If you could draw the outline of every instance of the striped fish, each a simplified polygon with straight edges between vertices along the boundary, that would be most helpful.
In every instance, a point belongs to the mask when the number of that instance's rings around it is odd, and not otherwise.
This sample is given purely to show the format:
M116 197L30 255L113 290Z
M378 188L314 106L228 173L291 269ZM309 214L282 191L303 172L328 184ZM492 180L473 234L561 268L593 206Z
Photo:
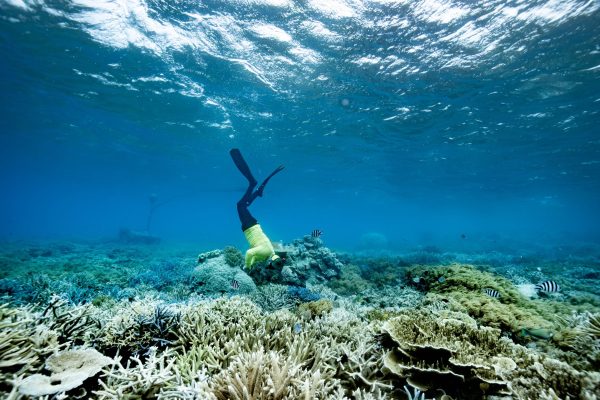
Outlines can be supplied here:
M536 285L536 290L545 292L549 292L553 293L561 291L560 290L560 286L556 282L549 280L551 281L546 281L540 284Z
M500 293L497 290L489 288L487 288L483 290L484 293L489 296L494 298L498 298L500 297Z
M234 290L239 290L240 285L238 281L234 279L231 282L231 288Z
M321 230L317 229L316 229L311 232L311 236L315 238L319 238L323 233Z

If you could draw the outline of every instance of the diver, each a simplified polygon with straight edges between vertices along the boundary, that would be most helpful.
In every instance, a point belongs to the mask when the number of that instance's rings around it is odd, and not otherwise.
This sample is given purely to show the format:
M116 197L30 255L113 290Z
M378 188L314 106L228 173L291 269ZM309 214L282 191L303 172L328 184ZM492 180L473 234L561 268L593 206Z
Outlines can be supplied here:
M254 190L258 182L254 177L251 172L239 149L231 149L230 154L235 164L241 173L245 176L248 181L248 187L244 195L237 203L237 209L243 232L250 246L246 253L245 260L245 265L247 269L251 269L255 263L269 260L269 267L281 268L283 266L285 259L276 254L272 243L262 230L258 222L250 213L248 208L257 197L262 197L265 186L272 177L283 169L283 165L278 166L262 183L256 190Z

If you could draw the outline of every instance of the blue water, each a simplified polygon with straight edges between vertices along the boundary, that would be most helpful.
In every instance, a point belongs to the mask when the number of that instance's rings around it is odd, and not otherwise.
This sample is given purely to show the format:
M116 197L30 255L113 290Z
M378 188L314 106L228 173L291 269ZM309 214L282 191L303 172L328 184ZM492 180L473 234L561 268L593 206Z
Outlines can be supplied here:
M250 209L273 240L287 242L319 228L328 247L351 250L378 247L392 251L407 246L437 244L456 248L508 241L543 243L598 242L600 235L600 2L580 0L491 1L281 0L193 1L109 0L0 0L0 239L113 238L122 227L143 231L146 226L152 193L164 204L153 215L149 232L171 242L190 242L205 250L230 244L246 247L234 207L246 184L227 154L231 147L240 147L259 181L280 163L286 166Z

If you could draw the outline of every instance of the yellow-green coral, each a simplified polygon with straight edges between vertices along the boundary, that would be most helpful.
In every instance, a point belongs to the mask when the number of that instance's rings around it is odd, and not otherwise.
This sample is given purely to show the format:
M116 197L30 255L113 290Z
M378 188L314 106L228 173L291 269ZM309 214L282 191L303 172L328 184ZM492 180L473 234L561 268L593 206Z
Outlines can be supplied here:
M331 300L323 299L306 303L302 303L298 308L298 312L301 316L309 318L313 318L321 316L329 312L333 309L333 305Z
M340 278L329 281L327 285L336 292L342 295L350 295L357 294L367 289L371 286L369 282L361 277L359 267L352 264L348 264L343 266L340 272Z
M568 315L573 311L582 308L550 299L529 299L522 296L513 283L503 277L479 270L469 265L452 264L448 266L419 266L409 269L407 275L409 281L416 282L417 286L426 289L428 297L434 296L444 299L452 309L466 313L475 318L484 325L501 329L517 335L524 329L548 329L552 330L556 328L554 321L557 315ZM484 289L492 289L498 291L499 297L495 298L484 293Z
M398 315L399 315L400 311L396 310L378 308L374 308L369 310L366 314L366 318L370 321L386 321Z

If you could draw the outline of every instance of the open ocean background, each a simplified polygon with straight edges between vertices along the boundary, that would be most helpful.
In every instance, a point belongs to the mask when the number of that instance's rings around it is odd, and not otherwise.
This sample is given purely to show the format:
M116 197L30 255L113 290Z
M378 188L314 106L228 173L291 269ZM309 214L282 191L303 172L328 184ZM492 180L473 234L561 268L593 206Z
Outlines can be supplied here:
M162 205L154 213L150 233L169 243L193 243L200 251L230 244L246 249L234 206L246 185L227 153L231 147L241 148L259 182L280 163L286 166L251 209L272 240L287 242L321 228L325 244L333 249L400 251L406 247L434 245L457 251L498 248L501 244L517 249L538 244L551 249L576 243L598 243L600 229L600 4L597 0L503 1L397 0L241 0L233 1L73 0L0 0L0 238L6 240L115 238L121 228L145 230L152 193Z

